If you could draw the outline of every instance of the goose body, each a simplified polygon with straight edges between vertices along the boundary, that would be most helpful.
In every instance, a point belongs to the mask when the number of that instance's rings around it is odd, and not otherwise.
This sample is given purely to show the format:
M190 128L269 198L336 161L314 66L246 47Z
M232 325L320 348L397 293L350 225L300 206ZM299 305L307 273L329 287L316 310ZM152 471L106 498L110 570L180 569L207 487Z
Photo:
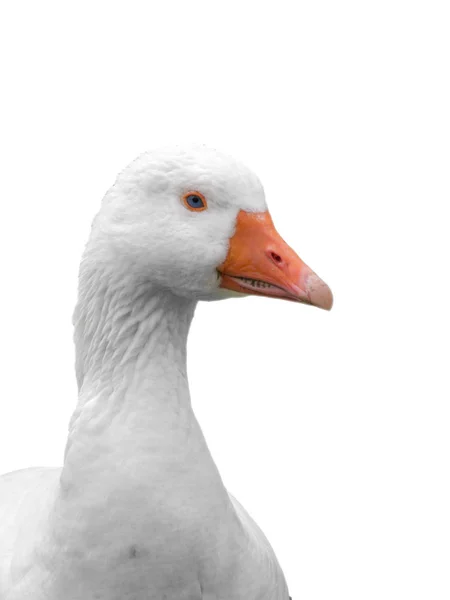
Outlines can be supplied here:
M74 318L79 401L70 423L63 469L27 469L0 477L0 600L289 600L286 580L267 539L238 501L226 491L192 409L186 373L186 340L197 302L251 293L276 296L331 308L331 292L278 236L268 215L262 186L256 176L240 163L216 151L201 146L160 150L142 155L123 172L107 194L97 216L80 266L79 297Z

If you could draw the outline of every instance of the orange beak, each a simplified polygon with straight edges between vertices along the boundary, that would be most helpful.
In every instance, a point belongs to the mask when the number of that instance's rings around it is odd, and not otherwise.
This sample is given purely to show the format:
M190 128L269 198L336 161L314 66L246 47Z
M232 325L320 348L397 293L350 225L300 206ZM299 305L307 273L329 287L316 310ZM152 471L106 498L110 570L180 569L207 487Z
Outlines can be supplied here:
M231 239L228 254L225 260L218 268L221 278L220 287L246 294L253 294L281 298L313 305L327 310L331 309L333 301L331 290L297 255L286 243L276 231L269 213L249 213L241 210L238 214L235 233Z

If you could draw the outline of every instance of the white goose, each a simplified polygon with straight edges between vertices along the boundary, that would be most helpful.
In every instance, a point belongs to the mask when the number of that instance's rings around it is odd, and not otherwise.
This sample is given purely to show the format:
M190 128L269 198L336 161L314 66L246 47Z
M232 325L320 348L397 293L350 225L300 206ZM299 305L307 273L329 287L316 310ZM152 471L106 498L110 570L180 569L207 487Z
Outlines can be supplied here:
M79 401L71 421L63 469L28 469L0 477L0 600L288 600L289 596L283 573L266 538L244 509L225 489L192 410L186 374L186 339L197 301L216 299L238 294L255 294L289 299L330 309L333 300L329 289L293 252L274 229L259 180L243 164L207 147L174 148L145 153L124 170L106 195L93 227L80 267L79 298L74 317Z

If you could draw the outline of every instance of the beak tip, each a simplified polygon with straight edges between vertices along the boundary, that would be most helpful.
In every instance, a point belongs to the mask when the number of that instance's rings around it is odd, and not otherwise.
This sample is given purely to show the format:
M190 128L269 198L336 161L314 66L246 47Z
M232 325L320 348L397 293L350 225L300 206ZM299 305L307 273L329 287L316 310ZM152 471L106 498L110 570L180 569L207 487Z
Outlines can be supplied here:
M327 284L320 279L314 272L307 278L307 289L308 297L312 305L316 306L325 310L331 310L333 303L333 296L331 291Z
M330 299L328 303L324 307L325 310L330 311L332 309L334 300L332 294L330 290Z

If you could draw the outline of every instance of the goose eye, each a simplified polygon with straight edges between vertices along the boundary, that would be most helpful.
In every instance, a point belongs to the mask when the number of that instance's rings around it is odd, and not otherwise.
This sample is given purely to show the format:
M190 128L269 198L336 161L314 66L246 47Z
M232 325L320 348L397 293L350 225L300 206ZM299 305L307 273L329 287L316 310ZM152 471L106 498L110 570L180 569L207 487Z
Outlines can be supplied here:
M189 192L184 194L182 198L184 204L189 210L199 212L204 210L207 208L207 204L206 200L204 196L198 192Z

